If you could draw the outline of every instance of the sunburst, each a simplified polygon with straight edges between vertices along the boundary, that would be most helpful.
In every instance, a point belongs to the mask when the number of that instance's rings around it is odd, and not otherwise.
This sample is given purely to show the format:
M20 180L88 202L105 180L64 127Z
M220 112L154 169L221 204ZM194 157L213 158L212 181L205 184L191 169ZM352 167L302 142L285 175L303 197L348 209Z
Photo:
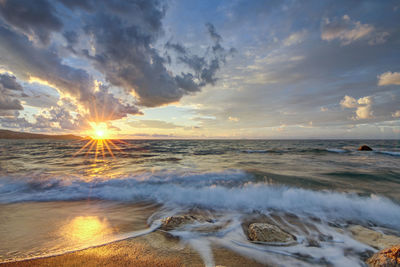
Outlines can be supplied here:
M113 132L108 126L107 121L111 121L114 117L115 109L116 108L109 110L105 107L108 107L107 98L104 98L102 102L103 103L101 112L99 113L97 109L96 102L93 102L91 109L94 113L87 122L91 126L91 130L86 131L86 134L88 134L87 141L74 155L75 156L81 153L85 153L86 158L90 153L94 151L95 157L96 162L98 157L102 155L103 161L106 157L107 153L113 158L116 158L113 151L117 151L121 153L126 154L116 143L123 144L129 146L133 145L120 139L115 139ZM138 148L139 151L143 149Z
M89 153L94 152L96 161L100 155L104 159L105 159L107 152L112 158L116 158L112 150L117 150L122 153L125 153L121 149L116 143L118 142L129 144L119 139L110 139L111 132L108 128L106 123L102 122L98 123L91 122L90 124L92 128L91 135L88 139L90 139L73 155L75 156L81 153L85 153L85 157L89 155Z

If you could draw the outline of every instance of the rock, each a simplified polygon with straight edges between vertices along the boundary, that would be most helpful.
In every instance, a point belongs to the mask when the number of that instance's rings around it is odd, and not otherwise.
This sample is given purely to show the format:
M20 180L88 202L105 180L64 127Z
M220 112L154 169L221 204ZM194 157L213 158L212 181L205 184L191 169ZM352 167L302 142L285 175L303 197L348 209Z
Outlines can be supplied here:
M214 221L210 218L200 215L174 215L176 216L172 216L162 219L160 229L167 231L173 230L178 228L182 228L184 226L189 224L200 223L213 223Z
M320 245L318 241L314 239L310 238L308 238L307 237L306 242L307 247L320 247Z
M400 244L397 245L387 249L382 250L375 254L370 258L366 261L366 263L373 267L400 267Z
M278 227L278 226L266 223L253 223L249 225L248 230L248 236L250 240L257 242L276 243L280 243L289 244L295 242L296 238L296 237L284 231Z
M359 225L353 225L355 226L350 226L348 229L351 233L354 239L358 241L378 249L382 249L386 248L391 247L397 244L400 244L400 237L399 237L392 235L387 235L364 227Z
M373 151L373 149L366 145L363 145L359 147L358 150L361 151Z

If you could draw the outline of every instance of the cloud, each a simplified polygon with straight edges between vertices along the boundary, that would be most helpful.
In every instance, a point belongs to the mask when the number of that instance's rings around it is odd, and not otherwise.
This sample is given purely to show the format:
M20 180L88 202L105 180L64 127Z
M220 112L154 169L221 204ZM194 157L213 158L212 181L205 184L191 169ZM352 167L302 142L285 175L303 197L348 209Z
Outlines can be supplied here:
M340 105L345 108L355 108L357 107L357 103L356 99L350 96L346 95L345 95L343 99L340 101Z
M297 44L298 44L304 41L304 40L307 35L307 31L305 30L301 30L303 31L300 31L290 34L287 38L283 40L283 45L286 46L291 46Z
M164 129L168 129L183 128L183 126L177 125L173 123L160 120L136 120L138 121L134 121L127 123L131 126L135 128L145 128Z
M232 117L230 116L229 115L228 120L234 122L238 122L239 120L240 119L236 117Z
M137 106L155 107L179 101L185 95L200 91L203 86L217 82L216 73L232 50L226 50L221 44L222 38L211 23L207 23L206 27L212 43L203 56L194 55L186 48L182 47L179 52L179 62L189 68L185 71L176 74L168 68L171 59L167 52L173 47L173 51L179 51L178 45L165 46L164 56L156 47L159 40L165 34L162 23L166 10L166 2L157 0L143 1L139 0L125 1L120 0L106 1L75 1L61 0L57 3L44 0L33 1L23 0L0 0L0 51L2 63L6 69L12 71L19 79L42 84L55 88L62 97L69 97L80 103L87 113L93 117L99 113L105 113L103 117L111 120L123 118L130 114L142 114ZM96 90L93 75L93 67L100 72L109 86ZM127 96L135 95L135 99L121 99L121 94L117 96L111 92L117 87L123 88ZM81 62L86 61L85 64L72 64L77 56ZM15 102L13 106L17 107L20 102ZM74 58L66 59L71 54Z
M354 21L347 15L342 16L344 17L331 19L325 18L322 24L321 35L322 40L331 41L337 39L341 41L341 45L348 45L358 40L366 39L370 45L381 44L385 42L389 34L386 32L378 32L374 26L367 24L363 24L359 21Z
M393 114L392 112L392 117L396 118L400 118L400 110L395 111Z
M1 126L6 128L23 129L29 128L33 125L24 118L18 118L18 114L15 115L17 116L0 117L0 124Z
M73 131L89 129L90 127L87 119L83 116L79 114L72 116L70 113L63 104L59 105L55 105L48 109L44 109L41 113L34 115L34 120L32 123L25 118L20 118L18 112L15 113L14 116L0 116L0 124L2 127L20 129L26 129L43 132L46 131L56 131L60 132L73 130Z
M62 59L58 55L47 49L33 46L35 45L25 37L0 26L0 51L4 60L1 62L14 73L27 80L42 83L57 89L62 95L74 98L83 105L91 115L94 115L94 109L105 109L104 117L111 119L116 119L124 117L128 114L140 114L137 107L123 103L108 92L108 89L104 88L95 93L94 81L90 74L86 71L82 69L72 67L62 63ZM104 106L107 102L112 106Z
M6 74L0 74L0 112L1 110L0 116L8 116L13 113L7 112L6 111L18 110L22 110L23 108L19 99L16 98L17 96L16 92L21 91L22 91L22 86L16 81L16 77L5 73Z
M93 89L93 81L90 75L84 69L75 68L62 63L62 58L52 51L45 48L36 47L27 37L11 31L4 27L0 26L0 52L2 56L2 63L20 78L27 80L33 77L37 80L42 80L59 90L63 93L75 97L82 102L88 100L92 93Z
M39 40L44 44L48 44L50 39L50 34L55 31L59 31L62 27L62 23L59 18L56 17L54 8L47 0L37 0L33 1L29 0L2 0L0 3L0 15L11 25L18 29L31 38Z
M5 89L11 90L22 91L22 87L17 81L15 76L7 74L0 74L0 83L3 87Z
M388 71L378 76L379 82L378 80L378 84L379 86L392 85L400 85L400 73L398 72L392 72Z
M190 71L175 74L167 68L171 60L170 55L162 56L158 50L154 48L156 43L164 33L162 23L166 10L166 5L159 1L152 0L150 1L132 1L128 2L122 1L104 1L94 7L90 15L82 17L83 24L82 28L86 36L90 36L93 49L83 49L83 54L92 62L93 66L103 74L108 82L112 85L123 88L129 93L133 92L138 100L138 104L148 107L155 107L179 101L185 95L200 91L203 86L215 83L216 79L215 75L229 52L224 49L221 45L222 38L211 23L206 24L207 30L214 44L207 50L211 51L208 57L193 55L182 45L178 44L167 43L166 48L178 53L178 61L189 67Z
M123 103L121 99L116 97L112 94L108 92L108 86L100 85L97 91L93 94L92 101L88 102L89 112L89 118L92 118L92 120L98 120L102 121L109 120L115 120L120 119L125 117L129 114L136 115L141 115L143 114L136 106L125 103Z
M359 106L356 111L356 115L355 119L359 120L360 119L368 119L373 117L373 113L370 105L365 105L367 106Z
M354 98L350 96L346 95L340 102L340 105L344 108L355 108L356 110L355 109L356 116L352 118L355 120L368 119L369 119L373 118L372 103L373 105L372 97L368 96L360 98L357 100Z

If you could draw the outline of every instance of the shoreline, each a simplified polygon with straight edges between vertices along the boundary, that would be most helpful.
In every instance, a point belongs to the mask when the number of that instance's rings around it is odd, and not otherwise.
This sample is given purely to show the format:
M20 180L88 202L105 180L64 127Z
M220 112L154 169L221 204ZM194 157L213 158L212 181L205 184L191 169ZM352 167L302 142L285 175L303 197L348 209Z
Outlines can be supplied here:
M145 235L134 237L80 250L68 252L61 254L0 263L1 266L105 266L205 266L205 264L198 252L197 252L187 244L184 244L177 238L172 237L160 231L155 231ZM240 255L230 250L221 247L213 246L212 250L215 266L267 266L254 260Z

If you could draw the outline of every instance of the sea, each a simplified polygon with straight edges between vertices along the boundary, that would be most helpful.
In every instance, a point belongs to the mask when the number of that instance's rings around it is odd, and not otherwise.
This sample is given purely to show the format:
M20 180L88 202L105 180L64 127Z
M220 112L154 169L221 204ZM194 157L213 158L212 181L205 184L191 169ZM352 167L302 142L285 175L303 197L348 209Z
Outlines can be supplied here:
M200 253L205 265L212 266L214 262L211 246L220 246L265 264L273 266L365 266L364 260L378 249L355 240L349 227L359 225L381 233L400 236L400 141L396 140L113 140L88 143L88 140L0 140L0 263L61 254L155 232L163 219L169 216L202 212L213 218L212 224L221 225L216 231L197 231L191 226L170 233ZM296 237L295 244L285 245L251 242L246 235L245 221L261 219L268 220ZM371 147L374 151L357 151L358 147L365 144Z

